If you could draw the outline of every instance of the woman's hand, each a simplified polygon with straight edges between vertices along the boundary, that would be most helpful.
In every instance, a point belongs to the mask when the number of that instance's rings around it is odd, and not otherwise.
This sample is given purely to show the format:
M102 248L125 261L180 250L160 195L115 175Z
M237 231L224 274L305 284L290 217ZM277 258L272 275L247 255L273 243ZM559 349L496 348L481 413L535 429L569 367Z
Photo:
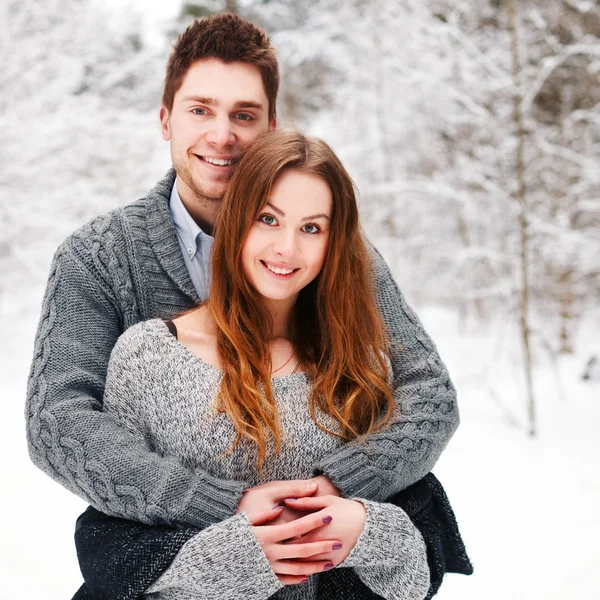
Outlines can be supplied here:
M309 496L316 492L318 488L318 482L314 480L285 480L283 481L273 481L257 486L245 490L235 512L245 512L250 521L259 513L265 510L269 510L275 507L285 499Z
M326 513L332 517L332 521L327 528L327 538L339 540L342 548L311 556L311 560L329 560L336 566L345 560L356 544L364 528L366 517L366 507L360 502L328 495L327 496L299 498L295 500L286 499L285 504L294 510L309 511L319 510ZM306 543L311 544L322 538L323 534L318 530L312 530L302 536L301 540L294 540L298 544Z
M303 583L308 580L308 576L333 568L334 564L326 558L314 560L313 555L325 556L342 546L341 542L329 535L332 519L327 510L321 510L281 525L264 525L278 516L284 510L282 506L258 512L250 521L253 532L260 544L273 570L281 582L286 585ZM306 538L306 534L315 534L320 531L318 538L309 542ZM299 537L302 541L298 542Z
M317 483L318 487L313 497L318 497L327 495L340 496L340 493L326 475L319 475L307 481L311 483ZM273 525L287 523L311 513L314 510L305 511L295 510L288 506L285 506L279 517L271 523Z

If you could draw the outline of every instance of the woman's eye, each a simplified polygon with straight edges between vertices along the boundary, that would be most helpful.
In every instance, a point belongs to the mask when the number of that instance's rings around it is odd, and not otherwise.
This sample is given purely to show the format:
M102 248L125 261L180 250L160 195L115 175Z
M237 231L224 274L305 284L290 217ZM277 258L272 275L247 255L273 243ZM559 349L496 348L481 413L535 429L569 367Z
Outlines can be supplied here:
M262 222L268 225L274 225L277 223L276 218L271 215L261 215L259 218Z
M307 224L303 226L302 230L307 233L312 234L318 233L320 230L318 226L313 224Z

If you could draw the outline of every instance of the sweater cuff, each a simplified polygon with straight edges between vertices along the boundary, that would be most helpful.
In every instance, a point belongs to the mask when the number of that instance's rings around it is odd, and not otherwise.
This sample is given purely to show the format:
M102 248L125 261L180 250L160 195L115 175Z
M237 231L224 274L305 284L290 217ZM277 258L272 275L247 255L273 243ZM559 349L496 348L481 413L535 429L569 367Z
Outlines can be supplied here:
M359 577L373 592L385 598L409 600L421 600L427 596L430 585L430 574L427 558L427 551L423 538L406 513L400 508L392 504L372 502L359 498L353 498L366 506L367 514L363 531L348 557L338 567L349 567L354 568Z
M360 497L381 501L386 498L386 486L381 477L382 470L374 470L370 464L364 449L347 445L325 457L315 465L314 475L325 474L345 498Z
M187 506L185 514L181 515L179 521L189 525L203 529L208 525L220 522L232 516L238 506L244 490L249 486L246 482L232 481L216 478L204 471L198 474L199 481Z
M353 549L340 567L392 567L401 564L407 560L407 551L425 551L424 543L420 534L408 516L401 508L391 504L374 502L360 498L351 499L362 503L366 509L366 516L364 528Z
M364 528L353 549L339 567L359 567L393 565L398 563L394 559L394 551L398 545L398 538L401 529L398 522L397 515L391 514L389 510L385 510L386 505L368 501L360 498L351 498L355 501L361 502L366 507L366 516ZM414 526L410 522L411 530Z
M240 513L201 532L186 542L167 571L147 591L151 593L169 590L182 592L204 598L218 598L222 600L237 600L241 598L249 600L266 600L284 586L274 573L245 513Z

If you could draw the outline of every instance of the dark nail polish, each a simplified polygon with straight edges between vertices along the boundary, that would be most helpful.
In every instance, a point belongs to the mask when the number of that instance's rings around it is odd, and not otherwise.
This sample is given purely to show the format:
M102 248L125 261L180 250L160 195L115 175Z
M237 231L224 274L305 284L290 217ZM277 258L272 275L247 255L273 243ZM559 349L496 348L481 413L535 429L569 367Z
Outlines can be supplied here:
M323 523L326 524L330 523L332 521L332 517L331 516L327 516L323 518Z
M324 566L324 570L327 571L332 569L336 566L332 563L328 563Z
M340 543L335 543L332 548L332 550L338 550L342 549L342 544Z

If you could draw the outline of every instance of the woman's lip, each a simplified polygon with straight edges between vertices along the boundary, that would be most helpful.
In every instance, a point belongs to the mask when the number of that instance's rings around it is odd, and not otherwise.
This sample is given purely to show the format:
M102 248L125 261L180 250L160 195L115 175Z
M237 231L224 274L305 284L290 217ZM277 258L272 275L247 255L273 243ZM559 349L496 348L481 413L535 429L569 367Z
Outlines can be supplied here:
M275 277L285 279L292 277L298 270L296 267L286 266L261 260L260 262L268 273L269 273ZM284 270L288 270L292 269L291 273L283 274L276 273L268 268L267 264L273 266L271 267L278 268Z
M292 265L274 262L260 259L263 264L271 266L275 268L281 269L284 270L297 270L297 267L292 266Z

